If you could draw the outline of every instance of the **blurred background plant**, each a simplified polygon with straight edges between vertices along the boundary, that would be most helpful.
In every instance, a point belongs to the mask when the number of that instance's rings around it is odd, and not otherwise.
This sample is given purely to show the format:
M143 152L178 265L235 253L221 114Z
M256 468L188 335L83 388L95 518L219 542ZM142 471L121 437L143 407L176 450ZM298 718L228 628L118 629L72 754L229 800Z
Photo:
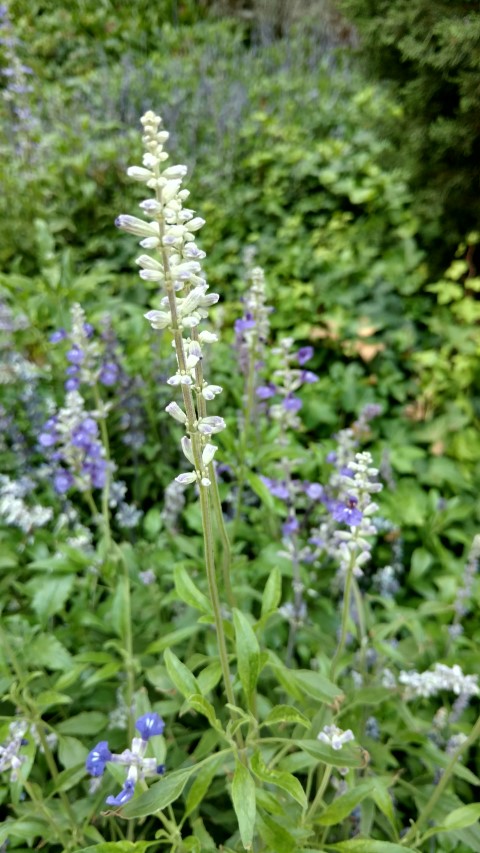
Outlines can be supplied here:
M211 633L192 608L205 606L196 500L170 485L178 469L176 426L164 413L173 359L167 340L149 334L142 315L153 297L152 285L134 275L134 238L119 239L112 223L128 199L141 200L125 178L126 165L140 161L138 118L150 106L162 113L176 160L189 164L192 203L209 224L202 234L210 286L222 295L211 321L221 337L208 370L225 389L222 413L229 428L219 438L220 495L228 519L244 501L234 525L233 582L264 646L281 656L293 634L293 664L327 675L339 621L338 569L330 555L301 566L302 600L293 601L292 554L307 547L306 532L325 523L325 505L312 509L305 485L327 487L335 472L330 461L347 430L372 454L384 486L371 562L357 582L364 602L369 646L364 648L354 607L350 613L342 686L347 699L335 723L355 732L389 785L394 775L398 822L383 787L345 811L343 828L328 837L346 845L360 830L386 846L425 802L459 740L470 732L475 694L460 718L451 680L440 681L432 668L439 660L477 676L479 628L474 605L462 614L463 633L448 632L459 611L459 590L467 589L478 604L478 583L469 549L479 526L478 265L478 130L476 92L479 13L474 2L383 3L379 0L230 0L116 4L109 0L71 3L11 1L0 8L0 266L0 511L2 627L2 744L9 740L33 762L34 737L8 731L16 710L45 737L57 734L57 777L49 782L47 814L32 816L31 805L52 769L48 749L35 762L26 802L17 781L0 788L6 822L0 837L19 849L41 838L58 850L57 835L82 825L76 848L117 838L112 818L98 818L107 788L92 798L84 772L84 759L101 736L116 754L127 747L128 679L134 677L136 716L155 710L166 718L170 769L204 759L214 743L200 712L185 711L183 695L162 656L171 646L215 702L219 675ZM49 338L70 325L70 308L78 302L115 365L116 384L106 388L109 448L120 487L116 499L143 512L130 527L111 523L120 551L106 555L102 527L81 494L55 495L38 441L44 425L64 403L65 347ZM319 378L301 388L301 425L279 454L276 427L258 409L245 458L235 433L246 389L236 367L234 326L248 306L248 258L265 269L271 349L290 337L293 353L313 347L307 368ZM189 787L191 850L209 850L231 838L234 814L221 776L206 768L203 785L213 787L201 816ZM266 716L279 701L295 702L319 733L333 722L311 684L293 686L278 664L263 677L259 711ZM472 749L436 819L475 799L478 760ZM439 850L480 850L477 826L467 825L436 837ZM313 780L322 741L309 753L287 755L282 770ZM274 829L267 812L262 828L264 849L291 851L304 840ZM437 690L399 705L400 684L417 683L414 671ZM363 774L355 748L346 742L333 766ZM351 796L352 778L332 770L337 795ZM279 365L276 356L257 367L266 388ZM359 414L374 403L382 412L365 426ZM63 796L70 796L74 813L63 823ZM286 475L294 484L286 499L278 496ZM399 767L417 784L396 783ZM128 637L128 589L135 636ZM268 789L261 806L274 807ZM245 461L244 485L235 480Z

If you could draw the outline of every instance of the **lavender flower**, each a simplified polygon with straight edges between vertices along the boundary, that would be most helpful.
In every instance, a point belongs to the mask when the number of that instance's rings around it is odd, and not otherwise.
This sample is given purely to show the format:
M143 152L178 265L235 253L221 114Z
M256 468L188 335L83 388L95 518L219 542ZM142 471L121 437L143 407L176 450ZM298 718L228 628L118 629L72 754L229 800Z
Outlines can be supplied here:
M150 712L137 719L136 727L140 734L140 738L134 737L130 748L119 754L110 751L107 741L99 742L90 752L86 760L86 770L93 776L98 777L103 775L108 761L128 768L124 785L117 796L109 795L106 800L106 804L118 807L122 806L133 797L137 781L142 780L147 777L164 774L165 769L164 765L158 765L155 759L145 757L149 739L163 733L165 723L156 712Z
M472 544L465 567L463 578L463 582L458 588L456 598L454 604L454 619L453 623L449 628L449 632L452 637L457 637L463 633L463 629L461 622L462 618L468 613L472 596L474 579L478 572L478 568L480 557L480 535L476 535L473 540Z

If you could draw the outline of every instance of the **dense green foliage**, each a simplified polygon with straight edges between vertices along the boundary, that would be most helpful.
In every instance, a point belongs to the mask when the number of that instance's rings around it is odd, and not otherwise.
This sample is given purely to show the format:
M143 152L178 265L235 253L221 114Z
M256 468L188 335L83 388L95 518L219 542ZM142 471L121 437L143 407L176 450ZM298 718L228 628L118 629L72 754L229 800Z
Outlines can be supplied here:
M478 224L480 216L479 191L480 179L480 10L476 0L341 0L341 7L358 25L363 53L369 66L381 79L393 81L395 93L404 107L404 119L400 127L390 126L390 133L400 144L412 172L419 206L425 219L430 218L429 236L439 252L443 243L452 251L452 243Z
M478 142L475 83L476 10L463 3L471 23L467 33L456 4L348 1L381 69L394 50L398 96L365 78L352 57L329 44L323 21L293 19L257 38L254 19L211 15L221 4L169 0L119 5L109 0L59 3L12 0L8 12L15 41L0 44L0 68L11 68L12 52L30 68L16 92L0 77L0 221L0 744L6 744L11 720L29 722L18 780L0 763L0 844L20 853L40 844L49 851L211 853L252 849L257 853L375 853L480 851L476 692L469 703L453 689L409 696L399 674L432 671L437 662L478 678L478 584L471 547L480 525L479 279L473 254L480 237L470 228L476 207L465 182ZM136 214L146 191L125 177L126 166L142 161L138 118L149 107L164 117L172 161L189 164L189 202L206 221L200 240L208 282L222 296L209 319L222 340L205 357L209 378L225 388L211 408L229 427L217 435L221 501L232 546L231 571L235 608L225 581L229 553L216 515L214 547L235 710L227 708L218 651L212 591L204 569L203 517L192 486L173 514L167 486L189 467L180 450L181 427L164 412L175 392L165 381L177 369L167 332L153 332L142 315L160 307L157 282L137 278L135 237L120 235L112 222L121 213ZM97 417L123 498L104 488L55 490L49 455L39 440L50 417L64 405L69 345L51 334L71 327L74 303L84 309L99 365L116 363L115 383L87 382L81 387L86 409ZM299 559L312 527L330 519L324 504L307 501L305 483L333 488L338 432L347 428L380 470L376 534L371 535L372 560L351 581L352 605L334 551L320 550L313 561ZM319 378L301 389L301 426L285 435L262 407L249 406L249 379L241 371L234 326L249 294L251 260L265 269L270 330L256 381L272 382L287 360L277 349L290 336L293 350L313 346L310 367ZM153 736L148 748L168 772L120 810L107 810L104 800L124 783L124 769L111 762L101 778L88 779L84 761L99 741L118 754L130 745L135 718L154 709L166 720L165 736ZM262 478L294 482L299 539L285 533L294 500L283 501ZM356 735L339 750L317 737L331 723ZM445 210L449 217L449 258L425 250L442 231ZM449 115L432 111L449 85ZM420 50L427 16L435 17L429 44ZM372 403L382 410L363 426L361 412ZM385 135L386 125L401 127L402 146ZM300 583L306 612L291 612ZM454 216L456 192L462 192L466 205ZM27 523L41 511L51 514L43 523Z

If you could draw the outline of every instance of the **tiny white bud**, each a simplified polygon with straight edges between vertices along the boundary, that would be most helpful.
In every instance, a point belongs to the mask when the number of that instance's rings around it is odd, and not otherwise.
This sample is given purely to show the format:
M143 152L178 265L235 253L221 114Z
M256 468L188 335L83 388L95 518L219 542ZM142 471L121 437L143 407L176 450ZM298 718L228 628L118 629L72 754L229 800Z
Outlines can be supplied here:
M204 466L208 466L212 461L217 450L217 446L211 444L207 444L203 450L202 455L202 461Z

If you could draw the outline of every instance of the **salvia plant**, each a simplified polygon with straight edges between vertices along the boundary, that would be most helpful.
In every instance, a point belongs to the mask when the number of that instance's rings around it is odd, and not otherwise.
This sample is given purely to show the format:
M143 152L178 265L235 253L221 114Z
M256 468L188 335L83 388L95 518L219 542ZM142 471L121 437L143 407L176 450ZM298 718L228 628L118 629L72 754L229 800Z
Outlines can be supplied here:
M63 389L41 412L35 445L30 442L21 460L34 473L21 476L14 463L0 478L1 529L16 528L17 554L6 550L2 567L19 566L19 579L7 587L0 633L1 681L5 696L0 727L0 796L7 812L0 833L2 850L45 846L53 851L129 851L299 853L399 853L403 851L480 850L479 809L470 792L479 783L474 758L480 723L474 714L480 691L472 654L467 672L458 661L459 643L469 644L464 627L473 606L480 546L475 537L457 593L416 613L402 598L402 579L407 571L404 538L382 505L383 491L396 488L385 461L376 464L373 440L380 406L370 401L352 422L321 442L308 443L303 415L319 384L314 347L272 330L267 278L260 267L250 265L242 312L231 333L234 395L225 385L228 364L219 364L219 323L211 324L219 295L208 290L205 253L196 243L205 221L187 206L186 166L168 164L167 132L151 110L142 117L144 159L127 174L144 189L139 216L124 213L115 220L121 230L140 239L139 275L152 294L144 333L159 340L158 352L166 352L168 442L178 439L177 469L163 484L163 506L138 506L128 498L135 472L123 463L126 450L141 453L149 425L139 414L142 380L135 381L124 371L112 315L97 333L79 302L71 307L69 327L54 330L49 343L64 368ZM438 618L435 648L428 648L422 620ZM9 338L4 368L19 370ZM35 620L21 613L24 598ZM10 460L15 439L7 438Z

